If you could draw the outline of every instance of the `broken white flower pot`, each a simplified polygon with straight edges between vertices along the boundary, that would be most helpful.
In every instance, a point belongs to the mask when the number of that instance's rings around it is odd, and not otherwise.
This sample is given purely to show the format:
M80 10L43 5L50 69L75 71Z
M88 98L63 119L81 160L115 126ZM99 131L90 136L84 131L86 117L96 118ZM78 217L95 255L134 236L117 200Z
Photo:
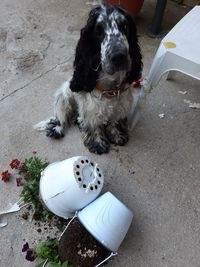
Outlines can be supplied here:
M48 209L55 214L60 217L67 219L73 217L76 211L80 210L94 200L100 193L103 187L104 180L104 176L102 171L98 164L91 160L90 158L82 156L77 156L58 162L51 164L41 173L40 186L40 196L43 202Z
M94 238L98 240L102 245L112 252L116 252L126 235L131 224L133 217L133 213L119 200L115 196L109 192L107 192L88 205L83 210L79 211L77 216L79 220L82 224Z

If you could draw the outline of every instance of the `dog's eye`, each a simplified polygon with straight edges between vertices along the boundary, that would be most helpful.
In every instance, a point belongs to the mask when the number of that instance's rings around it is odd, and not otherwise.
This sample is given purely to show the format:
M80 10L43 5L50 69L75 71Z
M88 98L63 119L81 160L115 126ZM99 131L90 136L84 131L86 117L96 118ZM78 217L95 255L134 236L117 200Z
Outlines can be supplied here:
M102 24L97 24L95 30L96 35L100 37L102 37L104 34L104 28Z

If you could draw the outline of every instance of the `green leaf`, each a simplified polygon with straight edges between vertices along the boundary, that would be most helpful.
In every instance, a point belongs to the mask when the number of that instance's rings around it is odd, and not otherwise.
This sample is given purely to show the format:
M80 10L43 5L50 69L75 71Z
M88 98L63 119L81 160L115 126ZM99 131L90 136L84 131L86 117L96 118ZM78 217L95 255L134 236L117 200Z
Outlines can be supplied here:
M74 266L67 261L66 260L63 264L59 263L52 263L51 262L50 267L72 267Z
M42 262L36 265L35 267L42 267L45 261L42 261Z
M50 267L58 267L63 266L59 263L50 263Z
M67 261L65 262L60 266L65 267L73 267L73 265L71 264Z
M23 198L24 202L29 203L31 202L33 207L34 207L34 213L33 218L37 219L35 220L45 221L47 217L47 214L43 214L44 209L43 208L40 202L39 195L39 183L42 170L48 166L48 163L43 161L37 157L32 157L25 159L23 163L22 164L22 169L21 174L23 174L24 178L23 185L23 189L21 193L21 197Z
M49 261L56 262L58 261L58 240L54 239L55 240L50 240L46 242L44 242L38 245L34 250L35 254L42 259L48 259Z

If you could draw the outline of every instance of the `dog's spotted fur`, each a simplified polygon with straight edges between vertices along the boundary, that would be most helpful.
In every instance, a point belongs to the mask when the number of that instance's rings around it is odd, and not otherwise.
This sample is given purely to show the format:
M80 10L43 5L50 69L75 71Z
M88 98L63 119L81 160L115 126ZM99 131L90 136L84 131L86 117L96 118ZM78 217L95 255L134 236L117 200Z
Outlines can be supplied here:
M130 110L132 103L132 90L130 83L140 77L142 66L140 50L138 43L135 25L132 17L123 10L119 8L108 5L102 5L95 8L91 11L86 25L81 31L81 36L77 45L74 64L74 72L72 78L63 84L56 94L55 103L54 117L46 121L40 123L35 127L40 130L46 130L47 136L56 138L63 137L65 130L69 127L71 120L76 120L82 133L85 146L92 152L100 154L108 152L110 143L118 145L124 145L128 140L127 116ZM123 91L119 97L106 98L96 88L97 81L106 91L119 90L123 83Z

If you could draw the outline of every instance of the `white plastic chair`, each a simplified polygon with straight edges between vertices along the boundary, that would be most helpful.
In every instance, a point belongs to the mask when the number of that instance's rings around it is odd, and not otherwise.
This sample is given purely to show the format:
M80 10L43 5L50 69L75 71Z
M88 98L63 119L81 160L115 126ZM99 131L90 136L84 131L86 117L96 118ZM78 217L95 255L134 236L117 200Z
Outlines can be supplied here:
M162 75L168 71L170 75L172 71L178 71L193 77L200 80L200 6L196 6L180 20L168 34L164 38L161 42L153 61L147 80L149 84L149 86L154 87L157 85ZM172 77L168 75L168 79Z

